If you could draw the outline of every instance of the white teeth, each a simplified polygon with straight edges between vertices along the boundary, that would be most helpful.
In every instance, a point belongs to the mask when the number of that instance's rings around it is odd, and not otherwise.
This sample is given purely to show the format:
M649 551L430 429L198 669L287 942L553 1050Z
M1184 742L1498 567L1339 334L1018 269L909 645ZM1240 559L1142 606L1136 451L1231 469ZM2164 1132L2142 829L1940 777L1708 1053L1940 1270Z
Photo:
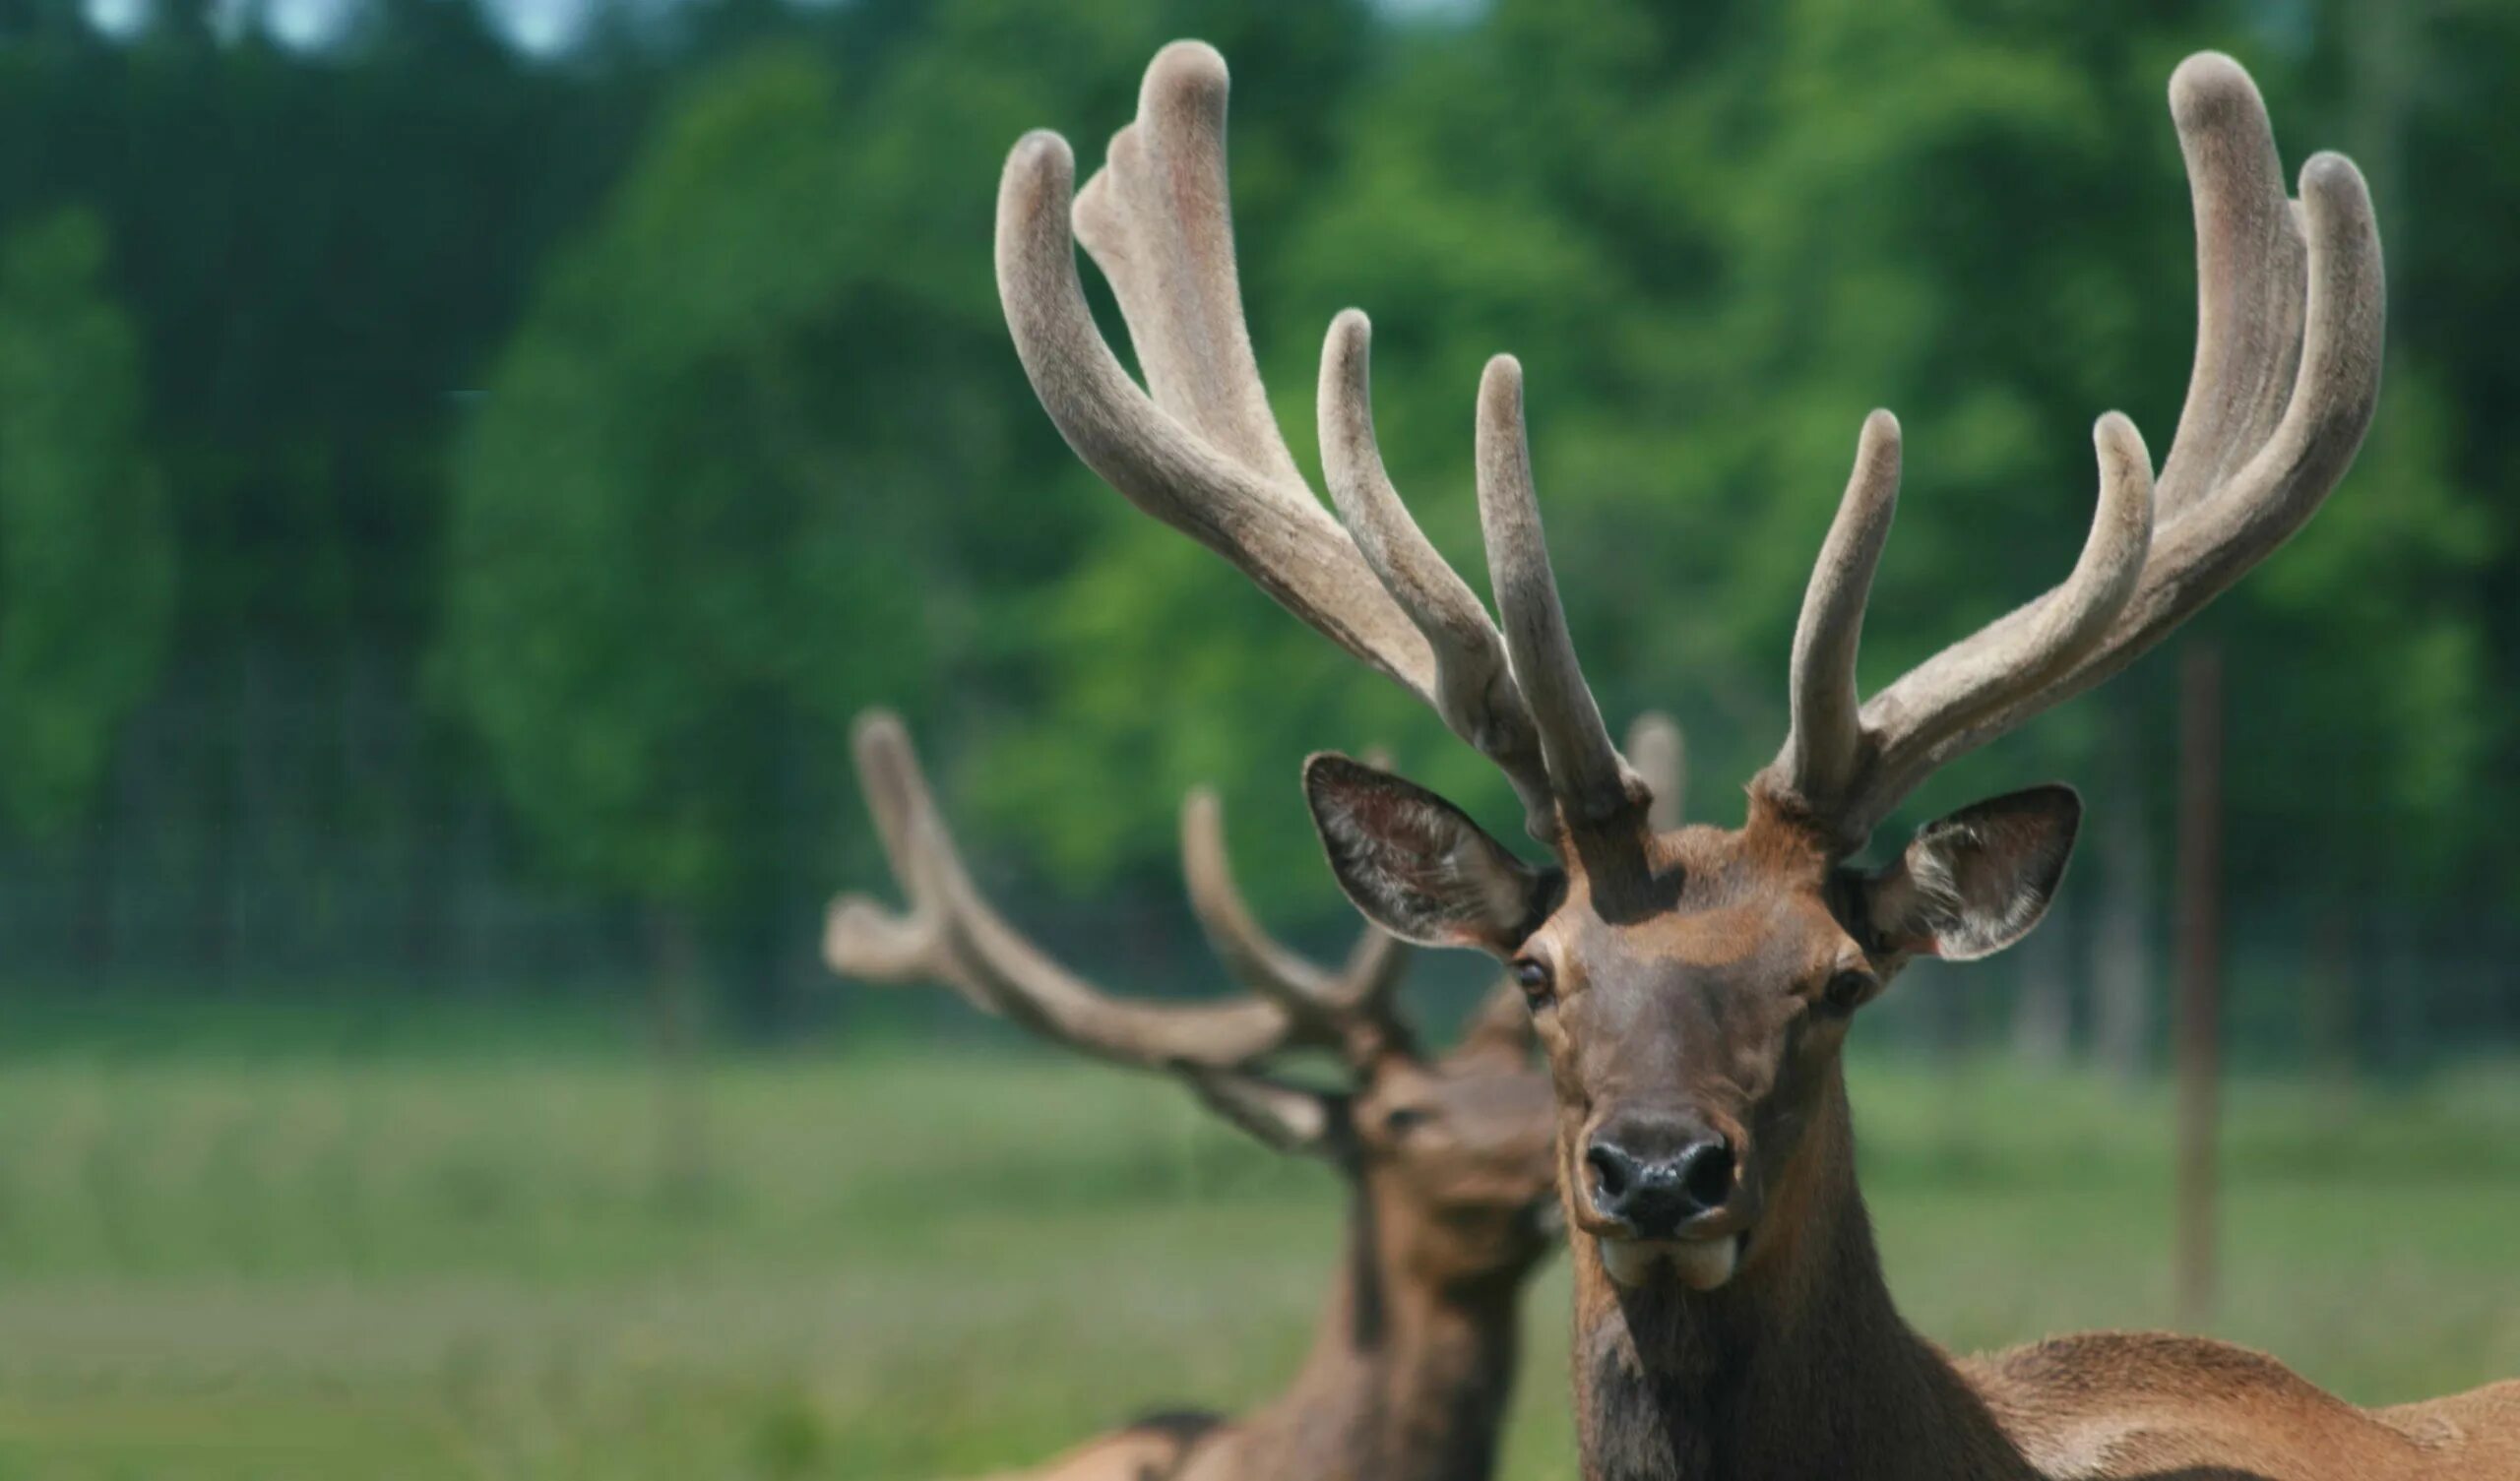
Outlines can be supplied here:
M1659 1268L1668 1263L1683 1284L1698 1292L1712 1291L1729 1280L1737 1265L1741 1237L1732 1235L1703 1240L1637 1240L1603 1237L1597 1241L1604 1266L1615 1283L1632 1289L1650 1284Z

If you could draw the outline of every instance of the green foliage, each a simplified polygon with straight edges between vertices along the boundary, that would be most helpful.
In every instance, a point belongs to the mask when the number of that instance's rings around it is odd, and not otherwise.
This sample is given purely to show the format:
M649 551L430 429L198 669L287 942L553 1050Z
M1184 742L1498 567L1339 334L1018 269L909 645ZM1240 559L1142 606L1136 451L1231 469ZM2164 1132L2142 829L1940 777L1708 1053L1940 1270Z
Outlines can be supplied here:
M19 227L0 240L0 804L15 828L39 839L57 837L82 819L95 795L123 721L157 682L174 599L175 544L162 479L142 445L144 382L134 329L106 282L106 229L92 212L70 211Z
M1029 122L1127 96L1145 57L1178 20L1150 5L1064 13L1004 0L965 0L903 38L871 92L852 95L842 67L816 50L784 47L743 56L700 78L662 116L596 228L553 270L502 362L459 459L442 668L446 691L485 741L509 795L567 868L650 898L723 907L761 883L763 822L813 788L779 778L837 765L847 717L878 701L919 712L954 680L1014 665L996 684L1018 688L1039 650L1025 593L1064 566L1093 503L1043 497L1037 485L1060 456L1007 352L989 271L987 184L1007 145Z
M1396 8L1363 0L989 0L605 4L583 51L561 60L510 54L469 0L377 0L343 45L316 58L216 33L186 5L130 47L54 21L13 30L0 69L1 221L11 224L0 502L0 806L24 833L55 838L87 818L123 715L184 675L126 744L187 770L109 800L92 876L61 887L99 922L192 919L192 895L228 892L223 841L254 833L308 873L384 856L412 884L402 938L429 935L446 818L502 841L513 815L583 893L693 908L705 929L804 948L820 895L877 871L847 778L841 733L862 704L907 710L984 869L1160 926L1172 904L1172 802L1194 781L1225 787L1247 882L1272 919L1346 929L1293 794L1305 751L1376 747L1503 827L1505 787L1433 720L1084 473L1037 408L1006 341L990 267L991 185L1025 128L1061 128L1090 171L1162 41L1200 34L1231 59L1238 244L1255 338L1289 441L1308 463L1321 328L1351 302L1375 316L1375 401L1395 480L1474 586L1482 578L1468 467L1472 389L1492 351L1526 361L1542 492L1581 648L1612 720L1662 706L1690 728L1697 817L1723 821L1783 729L1785 651L1800 589L1868 406L1902 414L1910 474L1863 653L1870 685L2055 580L2079 544L2094 479L2085 429L2116 405L2166 454L2190 354L2193 248L2163 81L2191 48L2232 49L2269 92L2287 157L2346 148L2372 178L2393 271L2389 391L2360 466L2318 522L2199 624L2229 654L2235 903L2243 921L2308 895L2355 905L2345 950L2375 950L2387 916L2443 943L2520 884L2520 453L2506 432L2520 284L2498 243L2520 177L2490 123L2520 76L2520 25L2503 5L2167 0L2132 11L1988 0L1592 1ZM1937 780L1912 811L2057 773L2165 812L2175 726L2159 658ZM263 695L271 724L343 716L337 790L254 772L272 731L224 722ZM445 888L495 912L525 887L473 845L486 878ZM126 909L105 898L135 879L183 902ZM452 745L417 710L425 690L472 745ZM169 799L199 816L161 837ZM83 267L81 229L114 249Z
M815 353L861 327L845 314L853 222L834 78L806 56L757 56L695 89L648 146L600 227L557 267L498 369L458 463L445 659L450 692L488 743L512 799L568 867L648 898L714 906L748 882L749 839L780 807L779 782L809 757L837 756L843 722L858 704L916 697L927 673L918 560L904 510L953 464L950 451L921 478L866 432L889 409L853 404L850 365ZM914 423L953 447L950 415Z
M2327 885L2378 890L2411 884L2437 887L2487 839L2492 823L2475 803L2491 773L2493 727L2510 722L2493 690L2480 585L2503 537L2481 503L2463 493L2447 465L2456 453L2446 433L2442 401L2421 371L2399 374L2384 391L2380 413L2349 484L2283 555L2252 581L2230 642L2237 721L2231 745L2250 763L2235 770L2234 805L2259 816L2283 816L2304 794L2329 796L2332 824L2302 837ZM2315 655L2315 662L2283 661L2285 655Z

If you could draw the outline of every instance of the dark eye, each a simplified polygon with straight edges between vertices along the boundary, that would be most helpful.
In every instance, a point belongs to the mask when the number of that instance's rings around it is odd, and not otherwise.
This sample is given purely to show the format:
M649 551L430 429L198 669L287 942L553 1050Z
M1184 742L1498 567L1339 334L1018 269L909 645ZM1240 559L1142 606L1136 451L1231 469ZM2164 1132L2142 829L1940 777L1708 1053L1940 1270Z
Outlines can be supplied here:
M1823 991L1823 1002L1830 1011L1841 1014L1851 1013L1868 999L1875 980L1867 973L1850 970L1839 972L1830 979Z
M1553 977L1545 962L1526 957L1515 960L1511 968L1514 979L1523 992L1528 1002L1536 1009L1548 1003L1553 995Z
M1404 1106L1393 1108L1385 1114L1384 1123L1387 1132L1395 1136L1400 1136L1425 1124L1432 1119L1432 1112L1422 1107Z

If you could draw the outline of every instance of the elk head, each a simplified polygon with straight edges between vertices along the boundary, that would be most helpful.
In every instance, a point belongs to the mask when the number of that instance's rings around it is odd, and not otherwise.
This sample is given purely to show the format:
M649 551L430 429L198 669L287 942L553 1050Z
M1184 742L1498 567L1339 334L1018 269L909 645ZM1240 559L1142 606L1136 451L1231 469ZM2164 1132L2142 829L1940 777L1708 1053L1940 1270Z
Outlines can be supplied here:
M2113 411L2097 421L2098 512L2076 566L2061 583L1862 701L1855 679L1860 622L1897 495L1900 429L1886 411L1864 422L1849 485L1810 579L1790 661L1790 735L1752 784L1740 829L1658 827L1652 785L1612 744L1575 657L1543 536L1528 457L1520 366L1505 355L1487 365L1475 414L1478 496L1498 622L1424 537L1383 472L1370 420L1365 317L1350 309L1330 326L1319 385L1322 459L1336 521L1299 477L1268 410L1240 313L1225 183L1225 66L1207 47L1176 42L1150 66L1137 117L1070 208L1071 155L1056 135L1034 133L1016 146L1000 185L998 266L1002 303L1036 392L1078 455L1140 507L1208 544L1334 643L1418 695L1511 779L1547 865L1526 863L1448 802L1376 769L1328 755L1307 764L1306 792L1339 881L1366 916L1406 941L1481 949L1507 960L1530 1002L1555 1081L1564 1200L1615 1280L1637 1284L1670 1267L1691 1287L1718 1287L1792 1236L1794 1210L1844 1142L1810 1129L1843 1121L1837 1057L1850 1018L1915 956L1979 957L2020 939L2043 915L2072 849L2080 803L2061 785L2001 796L1923 827L1886 868L1852 863L1887 814L1933 770L2124 667L2300 528L2352 463L2377 399L2383 300L2378 241L2362 179L2342 156L2313 154L2289 199L2262 101L2241 68L2218 54L2190 57L2169 90L2191 182L2198 242L2200 329L2187 404L2159 482L2137 429ZM1141 392L1098 334L1078 284L1071 230L1113 284L1147 380Z
M970 878L899 720L881 711L860 717L853 739L860 783L910 910L900 913L855 895L836 901L826 929L825 957L834 970L868 982L941 982L974 1006L1097 1060L1178 1075L1211 1108L1277 1150L1318 1156L1345 1170L1362 1189L1378 1259L1408 1277L1445 1288L1518 1279L1554 1244L1557 1208L1548 1081L1534 1066L1530 1018L1511 985L1501 985L1451 1053L1422 1055L1392 999L1411 950L1370 925L1340 967L1324 967L1270 937L1248 910L1230 869L1216 796L1194 790L1182 808L1182 859L1191 900L1216 956L1244 995L1191 1002L1135 1002L1100 991L1053 961L992 909ZM1270 1073L1270 1062L1306 1051L1342 1067L1343 1083L1327 1088Z

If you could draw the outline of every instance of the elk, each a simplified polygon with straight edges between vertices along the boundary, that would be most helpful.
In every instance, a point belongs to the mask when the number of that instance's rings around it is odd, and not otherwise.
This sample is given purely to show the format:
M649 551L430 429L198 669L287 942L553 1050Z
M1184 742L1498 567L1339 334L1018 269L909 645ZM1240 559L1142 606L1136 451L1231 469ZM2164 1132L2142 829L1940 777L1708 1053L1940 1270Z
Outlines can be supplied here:
M1244 903L1230 868L1215 794L1194 790L1181 811L1181 854L1191 901L1216 956L1244 995L1192 1004L1133 1002L1102 992L1054 962L989 907L967 872L900 721L875 712L854 727L855 766L908 913L846 895L833 906L824 951L833 969L861 981L943 983L974 1006L1099 1061L1177 1075L1212 1108L1273 1147L1328 1160L1352 1185L1345 1256L1302 1373L1279 1398L1236 1420L1204 1414L1163 1414L1093 1442L1034 1476L1054 1481L1480 1481L1489 1475L1517 1358L1519 1290L1557 1239L1553 1115L1519 991L1502 983L1456 1048L1439 1058L1422 1055L1393 1000L1410 949L1370 925L1339 967L1320 966L1267 935ZM1265 1061L1299 1050L1328 1054L1347 1068L1347 1088L1326 1094L1264 1074ZM1649 716L1630 733L1635 750L1676 789L1676 732Z
M1576 1236L1575 1388L1584 1473L1595 1481L1784 1481L1788 1478L2473 1478L2520 1476L2520 1383L2399 1409L2358 1410L2251 1351L2169 1334L2088 1334L1955 1362L1907 1327L1891 1302L1857 1184L1841 1048L1855 1015L1915 957L1981 958L2023 937L2059 885L2080 818L2078 795L2058 784L1998 796L1925 825L1883 866L1857 862L1874 830L1928 773L2131 663L2298 531L2347 470L2374 411L2384 300L2379 241L2363 180L2345 157L2313 154L2288 196L2264 103L2238 64L2212 52L2185 60L2168 91L2190 180L2198 245L2199 326L2189 394L2160 477L2133 423L2112 411L2097 421L2098 514L2064 582L1862 699L1856 684L1858 638L1901 471L1899 423L1873 411L1808 584L1790 657L1788 737L1750 784L1742 827L1659 827L1650 780L1611 743L1575 656L1536 506L1518 362L1491 359L1477 394L1473 463L1496 619L1424 537L1382 468L1368 403L1368 321L1352 308L1330 325L1318 382L1321 460L1335 520L1300 475L1270 413L1241 314L1226 185L1224 62L1207 46L1175 42L1146 73L1138 114L1080 192L1065 141L1039 131L1016 144L1000 181L995 257L1003 310L1035 393L1077 456L1142 510L1203 542L1347 652L1415 694L1511 781L1546 864L1528 863L1451 803L1379 769L1326 753L1307 761L1302 782L1333 871L1363 915L1408 942L1491 952L1523 988L1554 1083L1559 1190ZM1079 286L1078 242L1111 283L1145 379L1142 390L1100 335Z

